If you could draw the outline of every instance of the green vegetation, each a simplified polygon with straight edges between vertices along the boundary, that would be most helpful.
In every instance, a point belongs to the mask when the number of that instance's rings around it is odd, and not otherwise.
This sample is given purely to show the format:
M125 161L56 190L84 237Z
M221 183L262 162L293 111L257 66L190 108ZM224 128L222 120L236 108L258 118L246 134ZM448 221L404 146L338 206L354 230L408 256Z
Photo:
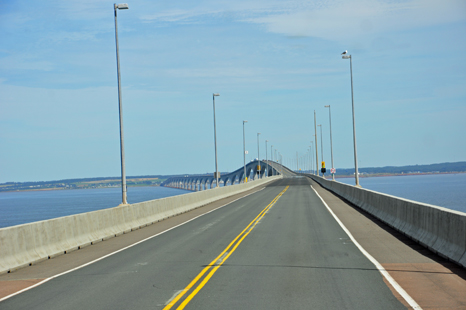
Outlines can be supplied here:
M65 189L103 188L116 187L121 187L121 178L113 177L108 177L104 178L95 178L73 179L54 181L28 182L9 182L0 184L0 192L11 191L42 190ZM161 183L167 179L167 176L139 176L135 177L127 177L127 187L138 186L160 186Z
M374 176L377 175L394 175L417 174L427 174L450 173L462 173L466 172L466 162L456 162L454 163L443 163L427 165L413 165L397 167L390 166L384 167L379 167L359 168L360 175ZM354 168L350 168L348 169L336 169L336 176L354 176Z

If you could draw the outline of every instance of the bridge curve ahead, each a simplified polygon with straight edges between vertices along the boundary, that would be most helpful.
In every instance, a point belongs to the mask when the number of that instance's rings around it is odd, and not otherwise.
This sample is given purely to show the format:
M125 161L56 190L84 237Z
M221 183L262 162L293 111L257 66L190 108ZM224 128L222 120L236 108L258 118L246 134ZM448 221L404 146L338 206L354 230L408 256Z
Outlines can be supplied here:
M216 180L213 175L206 174L202 175L189 175L172 177L161 183L161 186L179 188L197 191L214 188ZM246 165L246 176L250 179L257 179L266 176L282 175L286 177L297 175L291 170L277 162L273 161L260 160L253 160ZM244 166L232 172L219 177L219 184L223 184L224 187L229 184L232 185L236 183L243 183L244 175ZM259 171L259 164L261 168Z

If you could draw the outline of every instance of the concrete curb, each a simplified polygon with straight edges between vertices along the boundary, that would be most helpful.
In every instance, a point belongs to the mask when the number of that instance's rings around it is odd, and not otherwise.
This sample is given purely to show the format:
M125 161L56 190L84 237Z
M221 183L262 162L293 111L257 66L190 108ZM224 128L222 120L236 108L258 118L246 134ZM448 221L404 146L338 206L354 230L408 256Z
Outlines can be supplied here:
M282 178L282 176L275 176L246 183L186 194L128 205L121 205L116 207L20 225L8 227L0 229L0 274L13 271L59 255L64 254L118 235L129 232L162 220L191 210L221 199L226 198Z
M327 180L313 175L305 175L327 189L371 214L402 233L441 256L446 258L466 268L466 213L456 211L445 208L409 200L349 185L334 181Z

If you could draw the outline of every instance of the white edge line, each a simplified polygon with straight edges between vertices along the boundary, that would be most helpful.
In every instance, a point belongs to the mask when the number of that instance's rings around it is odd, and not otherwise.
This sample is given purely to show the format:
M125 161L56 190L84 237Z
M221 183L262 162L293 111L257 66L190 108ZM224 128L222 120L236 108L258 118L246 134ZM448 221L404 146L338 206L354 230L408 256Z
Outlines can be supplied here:
M375 266L379 271L392 286L404 299L412 308L418 310L423 310L416 302L396 281L375 258L368 253L356 240L350 232L326 203L316 190L311 186L311 187L326 207L330 213L345 232L349 236L352 241L358 248Z
M265 189L265 187L244 196L238 198L234 200L207 212L199 215L195 217L177 225L156 234L134 243L130 245L108 254L89 262L79 266L45 279L33 285L11 294L0 299L0 303L1 302L14 296L34 288L47 282L53 279L74 271L82 268L97 262L127 249L137 245L158 236L192 221L200 217L210 213L226 206L234 202Z

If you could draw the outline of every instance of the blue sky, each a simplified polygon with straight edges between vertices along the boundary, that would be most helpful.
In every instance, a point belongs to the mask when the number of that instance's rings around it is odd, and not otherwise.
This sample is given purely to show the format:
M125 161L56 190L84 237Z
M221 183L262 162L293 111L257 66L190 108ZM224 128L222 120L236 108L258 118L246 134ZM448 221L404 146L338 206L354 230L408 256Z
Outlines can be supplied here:
M257 133L260 132L260 157L265 158L265 139L269 140L268 157L271 143L283 156L285 165L295 166L296 151L303 158L314 139L314 110L323 129L324 160L330 165L329 118L325 105L331 105L334 160L336 169L354 167L349 61L341 59L340 53L347 49L352 54L359 167L440 163L466 160L466 4L465 0L345 1L207 1L130 1L128 10L118 12L127 175L183 174L214 172L214 154L212 92L220 93L216 100L219 171L232 171L242 166L242 121L247 119L246 136L247 161L257 157ZM93 0L77 1L26 1L6 1L0 3L0 146L0 182L49 180L120 175L119 133L113 2Z

